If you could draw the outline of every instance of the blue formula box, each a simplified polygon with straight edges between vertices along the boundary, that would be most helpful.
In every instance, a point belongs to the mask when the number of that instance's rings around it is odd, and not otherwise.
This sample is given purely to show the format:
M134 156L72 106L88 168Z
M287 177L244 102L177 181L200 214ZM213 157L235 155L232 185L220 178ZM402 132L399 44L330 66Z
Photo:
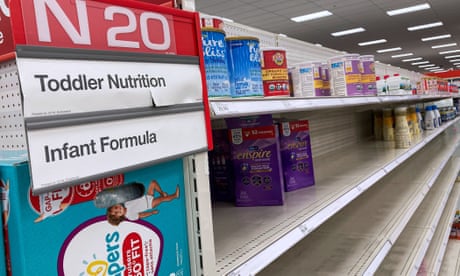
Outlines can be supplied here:
M8 249L11 265L12 275L63 275L67 276L96 275L144 276L151 275L160 275L175 276L190 275L190 260L185 199L183 165L182 160L175 160L153 166L41 194L35 196L31 191L29 167L27 162L4 164L0 165L0 175L2 182L7 183L8 197L7 239L10 245Z

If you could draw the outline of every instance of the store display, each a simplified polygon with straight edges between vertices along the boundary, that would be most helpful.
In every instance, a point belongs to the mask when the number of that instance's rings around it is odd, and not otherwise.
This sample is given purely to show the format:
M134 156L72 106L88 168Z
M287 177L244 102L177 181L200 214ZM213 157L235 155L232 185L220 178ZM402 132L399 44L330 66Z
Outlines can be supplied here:
M190 275L188 230L186 214L183 166L182 160L175 160L157 165L98 180L37 195L31 193L29 169L27 162L8 164L3 163L0 168L1 178L9 184L9 210L7 224L9 236L12 275L129 275ZM133 182L144 186L145 193L142 197L108 207L100 202L96 203L101 192L110 187L110 193L123 192L125 184ZM97 208L101 203L104 208Z
M217 97L231 97L230 83L227 60L227 48L225 40L225 32L219 29L206 27L201 29L202 41L206 80L207 91L210 98Z
M361 78L360 62L360 58L358 54L347 54L329 59L330 72L333 92L333 96L356 96L363 95L363 92Z
M264 94L265 97L276 96L290 96L289 89L288 73L286 55L286 51L281 48L265 48L261 50L261 65L262 75Z
M261 69L261 57L259 45L259 39L255 37L227 37L226 39L227 45L228 61L230 80L231 94L234 98L253 96L264 96Z
M309 186L314 185L315 181L310 139L310 132L308 120L300 120L296 121L281 122L279 127L280 133L280 147L284 180L284 188L286 192L292 191Z

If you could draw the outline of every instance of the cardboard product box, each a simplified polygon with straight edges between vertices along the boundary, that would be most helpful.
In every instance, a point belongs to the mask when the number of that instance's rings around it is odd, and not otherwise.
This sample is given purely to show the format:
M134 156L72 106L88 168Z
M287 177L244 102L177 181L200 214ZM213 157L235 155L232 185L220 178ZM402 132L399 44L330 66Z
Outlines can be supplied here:
M242 206L282 205L284 203L283 180L281 169L281 161L277 126L273 125L269 126L264 126L245 128L237 128L229 130L231 145L232 159L235 181L235 206Z
M210 176L211 194L212 200L216 201L233 202L235 199L235 195L233 171L231 159L230 143L228 139L228 129L213 129L213 141L214 145L213 150L208 152L210 171Z
M182 160L176 160L98 180L37 195L31 194L28 162L5 164L0 165L0 175L3 182L7 183L9 211L7 222L9 249L11 261L12 275L140 275L166 275L171 276L190 275L190 265L185 204L184 177Z
M308 120L301 120L297 121L280 122L280 132L280 147L283 170L285 191L287 192L314 185L315 183L311 146Z

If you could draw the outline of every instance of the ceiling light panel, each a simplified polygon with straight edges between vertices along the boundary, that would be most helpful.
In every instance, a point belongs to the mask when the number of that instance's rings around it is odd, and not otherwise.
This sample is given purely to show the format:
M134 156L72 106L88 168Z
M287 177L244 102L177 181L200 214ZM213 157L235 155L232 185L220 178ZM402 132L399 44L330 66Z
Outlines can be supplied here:
M378 39L380 40L376 40L363 42L358 43L359 46L365 46L378 44L385 43L388 41L385 39Z
M393 16L403 14L414 12L422 10L429 9L430 7L431 6L427 3L422 4L399 9L391 10L386 12L389 16Z
M460 55L454 55L450 56L445 56L445 59L459 58L460 56Z
M439 52L440 55L449 54L453 53L457 53L460 52L460 50L456 49L458 50L452 50Z
M405 54L401 54L390 56L393 58L399 58L404 57L411 56L414 54L412 53L403 53Z
M365 29L361 27L357 28L355 28L342 31L331 33L332 36L337 37L341 36L348 35L356 33L363 32L365 31Z
M451 38L451 34L444 34L446 35L442 35L429 37L422 38L421 40L425 42L427 41L438 40L442 39Z
M431 63L428 61L420 61L422 62L416 62L410 64L412 65L419 65Z
M333 15L330 11L326 10L318 12L317 12L304 15L291 18L292 21L297 22L303 22L316 19Z
M421 60L424 58L420 57L416 57L418 58L403 59L402 62L407 62Z
M399 51L403 49L400 47L394 47L396 48L392 48L377 50L377 53L383 53L395 51Z
M440 20L439 22L435 22L426 24L420 25L409 27L406 29L409 31L415 31L425 29L432 28L436 27L443 26L443 24Z
M432 46L431 48L436 49L440 48L444 48L448 47L457 46L457 43L447 43L449 44L444 44Z
M434 64L423 64L425 65L420 65L417 67L421 68L432 67L436 65Z

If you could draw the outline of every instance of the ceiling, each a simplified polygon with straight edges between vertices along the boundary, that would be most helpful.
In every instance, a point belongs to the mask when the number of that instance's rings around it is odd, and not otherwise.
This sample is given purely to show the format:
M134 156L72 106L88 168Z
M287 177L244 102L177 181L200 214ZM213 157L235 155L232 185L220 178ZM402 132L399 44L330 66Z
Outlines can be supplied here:
M460 51L452 54L440 54L440 52L460 49L460 0L292 0L195 0L196 10L203 13L230 19L235 22L274 33L284 34L289 37L312 43L319 43L325 47L350 53L367 54L373 54L376 60L383 63L417 72L426 73L426 69L410 64L419 61L405 62L401 60L419 57L446 70L457 69L445 56L460 55ZM430 4L431 9L393 16L386 15L386 11L417 5L425 3ZM289 18L324 10L329 11L334 15L300 23L294 22ZM364 32L334 38L330 33L363 26ZM407 27L430 23L442 21L443 26L415 31L408 31ZM357 43L385 38L387 43L360 47ZM422 42L422 38L440 35L451 34L451 38ZM377 53L379 49L395 48L402 47L400 51ZM457 42L456 46L433 49L432 46L445 44ZM391 56L413 52L412 56L393 58Z

